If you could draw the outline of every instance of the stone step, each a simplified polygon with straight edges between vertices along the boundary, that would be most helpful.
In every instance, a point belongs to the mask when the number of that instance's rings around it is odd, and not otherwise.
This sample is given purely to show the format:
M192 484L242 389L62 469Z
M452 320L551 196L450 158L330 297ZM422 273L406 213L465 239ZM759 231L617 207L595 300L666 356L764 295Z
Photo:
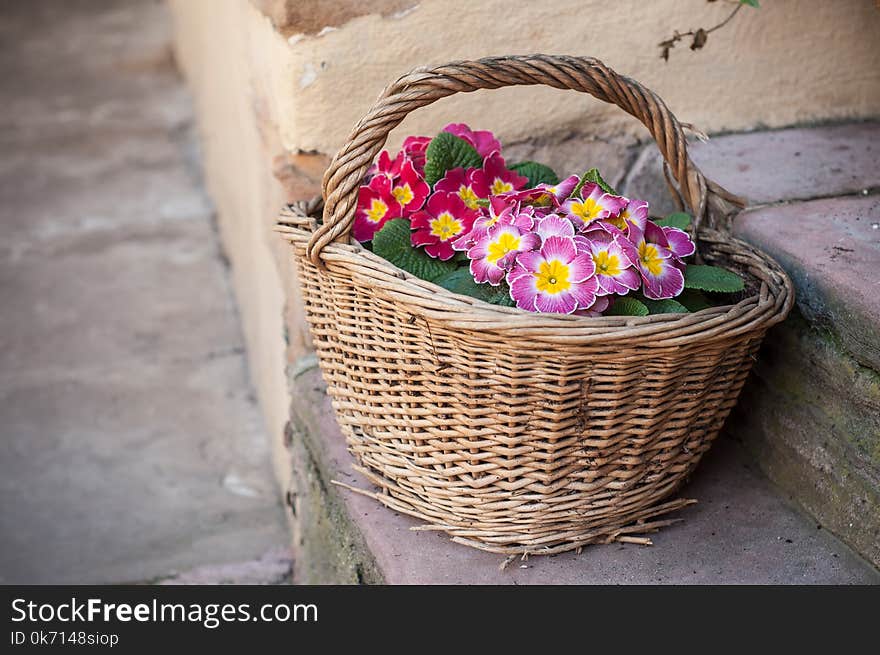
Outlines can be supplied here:
M295 364L291 372L292 420L289 436L294 477L288 501L295 515L296 581L304 583L475 584L628 584L751 583L880 584L880 574L821 526L786 502L758 471L739 443L730 438L720 438L681 495L700 501L677 514L683 521L650 536L655 546L616 544L586 547L583 552L516 560L500 571L504 557L455 544L441 533L410 530L420 522L381 506L377 501L332 484L333 480L371 491L369 483L351 469L352 460L336 422L313 356Z
M880 346L880 195L814 200L747 211L736 220L735 233L773 255L787 270L797 289L797 306L788 320L770 332L731 425L754 453L767 473L822 523L841 536L875 564L880 562Z

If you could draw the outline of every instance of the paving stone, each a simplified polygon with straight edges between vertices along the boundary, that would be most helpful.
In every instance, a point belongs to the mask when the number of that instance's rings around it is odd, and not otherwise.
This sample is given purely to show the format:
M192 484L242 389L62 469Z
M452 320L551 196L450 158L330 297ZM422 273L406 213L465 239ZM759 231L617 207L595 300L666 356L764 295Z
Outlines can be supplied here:
M256 572L281 566L265 554L287 547L289 535L270 460L268 435L248 381L243 340L208 201L195 168L192 107L170 61L170 26L161 3L96 1L63 3L43 0L6 6L0 26L0 92L5 110L0 118L0 204L4 209L4 238L0 248L0 532L0 583L114 583L162 580L181 572L180 581L206 578L261 581Z
M296 579L314 583L372 581L374 575L388 583L501 584L542 584L839 583L880 583L880 574L812 520L790 507L755 469L739 445L730 438L720 438L682 494L701 501L678 514L684 521L651 535L654 547L621 544L587 547L580 556L573 553L518 561L499 571L500 556L456 545L440 533L411 531L419 522L383 507L375 501L332 485L331 479L368 489L367 483L350 469L351 457L333 417L319 372L306 361L292 380L294 428L292 438L297 457L312 458L299 466L309 470L310 481L298 477L294 495L299 535Z
M799 200L844 195L880 187L880 122L865 122L726 135L711 138L707 143L696 141L690 144L691 157L706 175L732 192L742 196L754 205L789 200ZM631 196L648 199L655 215L663 215L676 209L663 178L660 154L652 143L643 149L621 186L621 191Z

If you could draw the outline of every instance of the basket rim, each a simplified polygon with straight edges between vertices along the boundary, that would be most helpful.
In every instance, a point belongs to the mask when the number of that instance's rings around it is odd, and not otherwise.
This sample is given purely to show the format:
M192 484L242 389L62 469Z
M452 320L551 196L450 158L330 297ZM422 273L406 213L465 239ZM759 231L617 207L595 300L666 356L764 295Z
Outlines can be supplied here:
M544 341L550 338L585 342L598 341L609 336L650 337L659 346L681 345L672 341L691 341L698 335L709 341L715 337L722 339L759 328L764 329L784 320L793 305L793 288L789 277L773 258L750 244L718 231L703 228L700 232L700 240L734 250L738 256L732 259L754 260L767 274L764 280L744 265L740 271L757 283L758 291L735 304L718 306L687 314L658 314L646 316L608 316L592 317L557 314L530 313L517 308L491 304L475 298L458 294L406 272L355 242L327 244L322 254L322 261L331 272L346 270L351 281L370 286L410 306L413 314L441 320L451 328L479 329L488 333L515 334ZM305 244L312 235L316 223L300 206L290 205L283 209L275 228L286 241ZM660 341L652 338L663 335Z

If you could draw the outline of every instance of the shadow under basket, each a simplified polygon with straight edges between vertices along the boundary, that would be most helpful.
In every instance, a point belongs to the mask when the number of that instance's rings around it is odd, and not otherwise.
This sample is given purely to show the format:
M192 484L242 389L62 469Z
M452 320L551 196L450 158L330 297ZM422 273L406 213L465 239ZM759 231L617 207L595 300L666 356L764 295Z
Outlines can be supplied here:
M654 93L591 58L534 55L485 59L412 72L389 86L351 135L325 174L323 200L293 205L283 211L277 229L293 247L307 319L335 412L359 471L381 490L367 493L390 508L428 522L424 529L443 530L460 543L499 554L551 554L616 540L651 543L640 536L672 522L661 516L695 501L671 498L710 446L737 399L767 329L786 317L794 299L790 279L770 257L730 235L729 224L742 201L704 177L689 158L681 125ZM736 271L746 279L746 292L738 303L687 314L596 318L530 313L458 295L408 274L349 239L359 184L390 132L412 110L456 92L535 83L586 92L641 119L656 140L675 182L673 188L694 213L694 228L702 260Z

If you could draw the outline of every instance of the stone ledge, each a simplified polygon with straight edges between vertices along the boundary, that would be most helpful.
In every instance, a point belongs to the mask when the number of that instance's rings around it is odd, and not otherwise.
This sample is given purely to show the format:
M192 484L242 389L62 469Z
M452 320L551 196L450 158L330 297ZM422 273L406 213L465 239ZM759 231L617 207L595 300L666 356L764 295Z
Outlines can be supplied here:
M825 199L767 207L744 212L735 221L734 231L737 236L757 246L775 258L792 278L797 292L797 304L804 316L817 326L830 329L836 333L851 356L865 366L880 370L880 279L876 278L880 270L880 196Z
M723 135L711 138L708 142L689 143L689 152L704 174L730 191L745 198L753 205L854 194L864 190L880 188L880 122L862 122ZM621 185L621 192L649 200L654 214L662 215L676 210L663 177L660 154L652 142L645 147Z
M317 583L385 582L391 584L535 584L708 583L880 583L880 574L827 532L786 504L764 477L757 474L735 440L721 437L683 493L701 501L678 514L684 521L653 535L654 547L619 544L586 548L580 556L570 553L552 557L534 557L499 571L500 557L454 544L442 534L410 531L419 522L383 507L372 500L330 484L334 479L368 490L368 483L350 469L352 461L331 410L322 380L312 358L296 364L291 375L292 403L291 447L296 471L291 497L297 527L296 580Z

